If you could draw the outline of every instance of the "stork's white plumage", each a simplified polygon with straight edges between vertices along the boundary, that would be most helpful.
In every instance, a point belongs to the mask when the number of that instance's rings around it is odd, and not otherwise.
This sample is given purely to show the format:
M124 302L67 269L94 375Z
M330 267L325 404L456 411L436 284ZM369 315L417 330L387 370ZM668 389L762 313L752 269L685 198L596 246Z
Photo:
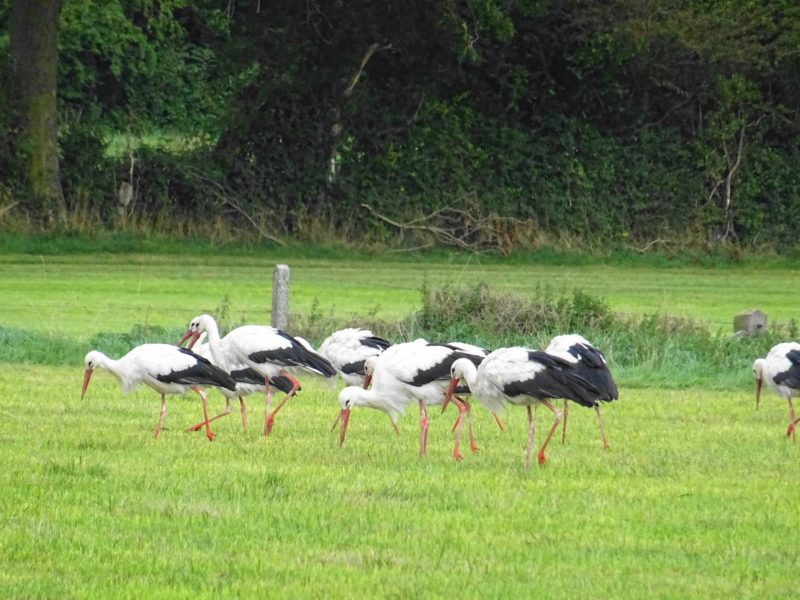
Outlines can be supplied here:
M219 389L226 401L225 410L209 419L209 423L231 413L231 400L239 399L241 417L243 432L247 429L246 407L244 397L253 394L266 392L263 378L257 371L239 364L238 368L234 368L228 372L236 383L236 390L232 391L224 388ZM202 357L214 362L209 343L205 340L207 333L203 332L198 341L192 348L195 353ZM269 378L271 388L276 388L285 394L289 393L293 387L291 381L284 376L279 375ZM206 422L200 422L188 429L194 432L204 426Z
M305 372L332 378L337 373L327 359L312 351L294 338L281 330L267 326L241 326L228 333L224 338L220 338L216 321L209 315L200 315L193 319L179 343L191 338L189 345L190 349L204 331L208 334L209 345L215 364L232 365L237 368L242 365L255 371L263 378L265 389L265 416L264 435L269 435L274 422L275 415L300 387L300 383L289 372ZM270 411L271 398L270 379L277 376L284 376L292 383L292 387L274 411Z
M319 353L328 359L348 386L359 386L363 387L365 378L365 361L370 357L379 355L391 345L388 341L375 335L369 329L355 328L346 328L334 332L323 341L319 348Z
M527 406L528 415L528 443L525 463L526 469L530 462L534 431L534 423L532 409L533 404L544 404L555 416L555 420L538 454L538 461L541 465L546 459L545 450L562 416L549 399L566 398L587 406L593 406L592 394L596 394L596 388L579 376L574 364L560 357L522 347L512 347L494 350L477 366L470 361L458 360L451 365L451 381L447 391L448 398L461 381L467 384L473 395L491 412L501 412L507 404Z
M426 454L428 424L427 407L442 404L449 380L450 366L454 360L461 358L479 363L482 357L464 353L448 345L431 344L424 340L419 339L414 341L391 346L378 356L367 359L367 371L371 371L371 389L350 386L343 389L339 397L342 424L340 434L340 447L344 443L350 412L355 406L363 406L380 410L388 414L394 424L408 402L416 401L420 410L420 458ZM458 448L460 429L453 455L457 459L461 458ZM460 424L461 412L454 428Z
M141 383L149 386L161 394L162 404L160 416L153 437L158 437L166 410L165 395L170 394L180 394L192 389L201 397L207 438L211 441L214 436L208 425L208 419L206 397L200 386L211 386L229 390L235 390L235 382L225 370L192 352L178 347L165 344L144 344L133 349L117 361L98 351L90 351L85 358L85 371L81 393L83 400L95 367L108 370L117 379L124 394L131 392Z
M604 354L579 334L568 334L554 337L546 349L549 354L557 355L574 364L582 377L589 381L598 391L594 404L597 421L601 434L603 448L609 448L600 411L600 401L607 402L618 399L619 395L617 386L609 370ZM568 413L568 400L564 399L562 441L564 445L566 432Z
M756 382L756 410L759 406L762 382L766 381L769 388L778 395L787 400L790 411L790 419L786 434L796 440L795 427L800 418L796 418L792 398L800 395L800 344L793 342L784 342L772 347L765 358L756 359L753 366L753 371Z

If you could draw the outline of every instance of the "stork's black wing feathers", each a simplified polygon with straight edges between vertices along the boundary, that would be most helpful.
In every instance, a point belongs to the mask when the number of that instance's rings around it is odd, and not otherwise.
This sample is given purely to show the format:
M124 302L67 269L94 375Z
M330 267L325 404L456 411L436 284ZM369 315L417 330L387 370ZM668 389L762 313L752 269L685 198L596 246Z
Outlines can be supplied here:
M453 362L460 358L466 358L470 360L477 366L483 359L483 357L461 351L455 350L452 347L445 344L427 344L430 346L441 346L449 348L454 351L443 360L427 369L417 371L412 379L406 382L414 386L421 386L434 381L441 380L449 380L451 376L451 367Z
M332 377L337 373L329 361L315 352L309 350L293 337L279 330L278 334L291 342L291 346L284 348L258 351L250 354L249 359L257 363L275 363L287 367L301 367L315 372L326 377Z
M618 398L618 389L608 368L602 352L592 346L588 346L584 344L575 344L569 348L568 352L579 360L575 366L580 375L592 383L598 390L597 400L609 402Z
M270 386L276 388L285 394L287 394L291 391L293 387L293 383L287 377L279 375L269 378ZM301 391L303 387L298 387L296 391Z
M242 369L231 371L230 376L238 383L260 385L264 385L264 377L252 368ZM281 375L269 378L270 386L275 388L284 393L289 393L293 386L291 381L287 378ZM302 389L298 387L298 391Z
M605 366L605 358L602 352L596 348L585 344L580 343L572 345L567 352L580 361L584 362L589 366L596 368L601 368Z
M178 347L177 350L192 357L196 360L195 364L187 368L180 371L173 371L169 373L156 375L156 379L165 383L176 383L186 385L210 385L227 389L233 391L235 390L236 383L227 371L213 364L208 360L187 349Z
M362 360L344 364L340 367L340 371L345 374L361 375L365 375L365 360Z
M377 336L370 336L359 339L360 344L369 347L381 350L381 351L386 349L391 346L391 343L384 339Z
M786 386L793 389L800 389L800 350L791 350L786 354L786 358L790 361L791 365L787 370L775 375L774 380L776 384Z
M503 392L510 396L526 395L544 399L554 399L565 398L587 407L592 407L596 404L599 391L592 382L583 377L574 364L560 357L552 355L542 351L530 351L529 356L530 360L540 363L547 368L536 373L532 378L511 382L504 387Z

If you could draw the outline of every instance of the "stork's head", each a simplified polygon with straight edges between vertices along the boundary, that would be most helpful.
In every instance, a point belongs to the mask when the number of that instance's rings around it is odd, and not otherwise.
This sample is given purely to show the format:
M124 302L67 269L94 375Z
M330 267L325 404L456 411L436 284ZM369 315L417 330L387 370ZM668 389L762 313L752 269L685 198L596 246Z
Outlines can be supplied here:
M207 332L211 321L212 323L214 318L207 314L203 314L192 319L189 326L180 339L177 346L181 346L188 338L190 341L186 348L191 349L196 344L202 333Z
M753 373L755 378L756 384L756 410L758 410L760 401L760 395L766 362L765 359L760 358L756 359L753 365Z
M363 385L363 389L368 389L372 380L373 374L380 355L374 355L368 357L364 362L364 372L365 376Z
M81 393L81 399L83 399L89 384L94 368L103 366L103 361L104 355L100 352L94 350L87 353L84 361L85 369Z
M388 414L394 423L396 419L396 415L391 412L389 407L382 402L378 401L374 393L370 390L366 390L357 386L349 386L342 389L338 398L341 410L340 413L341 425L339 441L339 446L342 448L345 438L351 410L357 406L363 406L379 410Z

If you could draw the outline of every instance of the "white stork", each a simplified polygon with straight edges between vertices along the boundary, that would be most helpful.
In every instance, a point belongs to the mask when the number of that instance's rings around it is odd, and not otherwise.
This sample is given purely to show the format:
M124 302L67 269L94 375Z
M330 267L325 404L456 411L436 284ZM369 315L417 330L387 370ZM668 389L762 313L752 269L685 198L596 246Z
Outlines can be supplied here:
M372 356L378 356L391 345L388 341L373 334L369 329L355 328L346 328L334 332L323 341L319 348L319 353L329 361L341 376L346 385L363 387L365 378L365 361Z
M108 370L118 381L124 394L131 392L142 382L161 394L162 405L160 415L153 437L158 437L166 411L166 394L180 394L192 389L201 397L207 438L211 441L214 437L208 424L206 396L200 386L212 386L231 391L235 389L235 383L226 371L194 353L188 350L167 344L144 344L133 349L120 359L115 360L96 350L90 351L85 358L85 371L80 399L84 399L94 368L102 368Z
M604 449L609 448L600 411L600 401L608 402L618 399L618 388L608 368L605 356L585 338L577 334L555 336L545 350L549 354L557 355L574 364L579 373L597 389L598 393L594 403L594 407ZM562 441L563 445L565 441L568 413L568 400L564 398Z
M555 416L555 420L538 454L538 461L540 465L546 461L545 450L562 416L549 399L567 398L586 406L593 407L593 397L597 392L596 388L581 377L573 363L555 355L520 347L497 349L483 359L479 366L468 360L455 360L451 367L451 380L447 392L449 398L462 380L474 395L489 410L494 413L501 411L507 404L527 406L528 415L528 443L525 462L526 469L530 462L534 432L532 404L544 404Z
M778 395L786 399L789 405L790 413L790 419L786 434L796 441L795 427L800 418L796 418L792 398L800 394L800 344L794 342L778 343L772 347L765 358L756 359L753 365L753 371L756 382L756 411L759 407L762 381L766 381L769 388Z
M216 364L227 366L234 370L244 367L253 369L263 378L265 391L265 413L264 436L269 435L273 426L275 415L282 407L300 388L300 383L291 375L289 371L301 371L332 378L337 372L327 360L281 330L272 327L251 325L238 327L227 334L224 338L220 338L216 321L209 315L205 314L194 317L178 344L190 338L189 349L194 344L203 332L207 333L211 352ZM270 379L279 375L285 377L292 383L292 387L274 411L270 411L271 399Z
M427 406L442 404L448 383L451 363L460 358L467 361L481 362L482 357L466 353L444 344L433 344L420 339L414 341L391 346L379 356L367 359L367 372L371 371L372 389L353 386L345 387L339 395L342 421L339 444L343 445L351 410L358 405L380 410L388 414L393 423L409 401L417 401L420 412L420 459L426 454L428 425ZM462 457L459 451L460 426L452 455L459 461ZM462 412L459 417L454 428L460 425Z
M243 432L247 429L246 407L244 397L251 394L264 393L265 389L263 377L253 369L243 366L238 369L231 370L230 374L236 383L236 391L231 391L220 387L220 391L226 400L226 406L224 411L210 418L208 423L231 413L231 400L235 398L239 400ZM269 378L271 387L276 388L286 395L292 390L292 382L285 377L279 375ZM208 335L204 331L198 342L191 348L195 353L213 362L209 344L202 339ZM200 422L188 429L190 431L196 431L205 425L205 422Z

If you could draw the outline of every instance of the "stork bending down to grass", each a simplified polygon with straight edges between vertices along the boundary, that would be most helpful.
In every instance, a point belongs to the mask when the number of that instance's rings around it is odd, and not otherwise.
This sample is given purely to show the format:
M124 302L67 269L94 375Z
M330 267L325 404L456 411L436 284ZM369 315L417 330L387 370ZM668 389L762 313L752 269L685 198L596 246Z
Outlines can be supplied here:
M359 405L380 410L388 414L394 424L408 402L416 401L420 411L420 459L426 454L428 425L427 407L442 404L449 379L450 367L453 361L460 359L473 363L480 363L483 357L463 352L445 344L432 344L421 339L391 346L379 356L367 360L367 385L371 379L372 387L368 389L354 386L345 387L339 395L341 414L340 448L344 443L351 410ZM453 455L458 461L462 458L459 447L463 409L460 401L453 399L461 411L454 427L457 431ZM471 448L478 450L472 437Z
M608 368L604 355L587 340L578 334L555 336L545 350L548 354L560 356L569 362L573 363L578 374L593 385L597 390L594 400L594 407L604 449L609 448L600 411L600 402L610 402L619 398L618 389ZM568 414L568 400L564 398L562 440L562 444L565 444L566 431Z
M756 382L756 411L759 407L762 382L766 381L769 388L778 395L787 400L790 412L790 421L785 435L796 441L796 426L800 419L796 417L792 399L794 397L800 395L800 344L793 342L780 343L772 347L765 358L756 359L753 366L753 371Z
M526 469L530 463L535 428L532 410L533 405L542 404L555 415L555 420L538 454L538 463L543 464L546 460L545 449L563 416L549 400L564 398L588 407L593 406L598 390L581 376L573 363L556 355L520 347L510 347L492 351L478 366L470 360L457 360L452 363L450 384L447 390L448 399L463 381L481 404L493 413L501 411L509 404L526 406L528 414L528 442L525 461Z
M190 349L203 332L207 332L210 351L216 364L235 370L243 367L253 369L263 379L265 394L265 411L264 436L269 435L274 423L275 415L300 388L300 383L292 376L292 372L304 372L331 378L337 373L328 360L311 350L294 338L281 330L267 326L241 326L228 333L224 338L220 338L216 322L210 315L204 314L194 318L179 342L179 344L188 339ZM280 375L291 381L292 387L275 409L271 411L271 391L270 380Z
M235 382L226 371L191 351L166 344L144 344L133 349L120 359L115 360L96 350L89 352L85 358L85 370L81 394L83 400L94 369L99 368L107 370L117 379L124 394L131 392L140 384L144 383L161 394L162 405L161 411L153 437L158 438L166 411L166 394L180 394L190 390L196 392L202 400L205 430L209 441L215 437L209 428L206 397L201 388L205 386L211 386L228 391L235 391Z

